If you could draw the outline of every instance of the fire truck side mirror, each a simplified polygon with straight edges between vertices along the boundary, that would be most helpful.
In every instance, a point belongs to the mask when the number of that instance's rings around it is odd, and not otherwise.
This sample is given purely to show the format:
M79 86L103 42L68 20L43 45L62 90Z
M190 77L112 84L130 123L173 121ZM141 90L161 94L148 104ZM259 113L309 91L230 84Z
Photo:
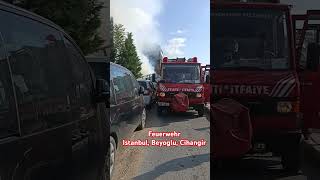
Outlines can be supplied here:
M318 71L319 60L320 56L320 45L316 43L309 43L307 49L307 69L311 71Z
M210 83L210 76L208 75L206 75L206 78L205 83L208 84Z
M155 74L152 74L152 76L151 81L153 82L157 81L156 80Z

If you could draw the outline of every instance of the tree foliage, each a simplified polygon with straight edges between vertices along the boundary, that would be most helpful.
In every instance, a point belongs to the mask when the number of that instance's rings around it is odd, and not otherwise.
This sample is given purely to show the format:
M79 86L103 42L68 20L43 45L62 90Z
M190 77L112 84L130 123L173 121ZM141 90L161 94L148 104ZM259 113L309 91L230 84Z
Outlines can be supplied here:
M114 24L112 16L110 19L110 23L111 31L110 29L111 36L111 40L112 44L111 42L110 57L110 61L115 63L116 59L116 54L117 52L115 48L114 37Z
M114 43L113 47L111 51L113 55L111 58L111 62L114 62L125 67L131 71L135 76L137 78L143 77L142 76L141 70L142 68L141 66L142 64L138 55L136 47L134 44L133 34L131 33L127 33L123 25L121 24L115 24L112 22L113 43Z
M142 70L141 66L142 64L136 50L136 47L135 47L132 33L128 33L124 43L124 48L120 53L119 64L124 66L127 68L134 74L136 78L138 78L142 77L141 68Z
M52 21L62 27L77 43L85 54L93 53L100 49L103 42L102 38L99 35L98 30L101 25L100 14L101 9L103 8L103 4L95 0L56 0L52 1L44 0L21 0L17 1L7 0L8 3L13 3L18 6L33 12L42 16Z
M121 53L124 49L124 45L126 38L126 34L124 26L120 24L116 24L112 27L114 27L113 32L113 39L115 55L115 63L119 63L118 62L121 57Z

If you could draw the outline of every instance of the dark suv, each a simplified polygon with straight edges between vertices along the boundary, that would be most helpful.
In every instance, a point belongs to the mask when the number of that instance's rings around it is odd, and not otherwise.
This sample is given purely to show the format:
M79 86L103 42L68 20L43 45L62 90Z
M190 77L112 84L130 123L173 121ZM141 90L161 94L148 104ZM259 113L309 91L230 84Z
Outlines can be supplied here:
M107 122L108 116L105 103L108 96L101 88L104 84L103 80L96 81L94 76L81 51L68 34L55 24L35 14L0 1L0 135L0 180L9 180L80 179L107 179L110 173L107 165L109 161L107 151L109 143Z
M123 139L129 138L136 129L140 130L145 127L146 117L146 111L144 105L143 98L144 88L140 86L138 82L132 73L127 69L119 65L113 63L109 63L106 57L87 57L87 60L95 73L97 77L101 78L105 77L106 80L109 79L110 87L110 120L111 124L110 129L110 174L112 175L113 170L115 162L116 152L117 147L121 144Z

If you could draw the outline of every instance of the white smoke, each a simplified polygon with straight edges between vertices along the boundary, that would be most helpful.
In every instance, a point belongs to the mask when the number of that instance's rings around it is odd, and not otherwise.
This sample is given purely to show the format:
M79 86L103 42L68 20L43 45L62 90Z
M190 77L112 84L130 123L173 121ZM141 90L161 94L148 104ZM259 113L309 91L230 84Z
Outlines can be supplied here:
M183 49L186 45L186 40L188 39L181 37L176 37L169 40L168 40L167 44L164 48L165 55L169 57L170 58L180 57L184 55L184 53Z
M143 54L143 50L146 45L153 44L160 44L161 36L159 30L159 24L155 18L161 13L162 9L163 0L143 0L145 1L137 0L111 0L110 5L110 13L114 20L114 23L118 23L123 24L127 31L133 33L134 38L137 49L138 54L143 63L142 68L142 74L148 74L153 73L153 68L150 64L148 58Z

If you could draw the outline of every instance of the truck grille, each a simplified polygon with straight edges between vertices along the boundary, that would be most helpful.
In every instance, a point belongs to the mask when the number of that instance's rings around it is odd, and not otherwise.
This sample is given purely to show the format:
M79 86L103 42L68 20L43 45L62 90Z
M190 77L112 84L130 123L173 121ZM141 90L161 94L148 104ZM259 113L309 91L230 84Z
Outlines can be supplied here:
M196 93L192 92L182 92L188 96L188 98L196 98ZM177 94L180 92L168 92L167 91L166 96L172 98L170 97L175 97L173 96Z
M265 101L267 102L255 101L240 101L240 103L249 108L251 113L253 114L260 115L268 115L277 113L277 104L275 102Z
M249 108L251 114L260 115L267 115L278 114L277 111L277 100L267 99L256 99L238 98L230 98L237 101L246 107ZM216 97L215 96L214 101L218 101L219 99L223 99L220 97Z

